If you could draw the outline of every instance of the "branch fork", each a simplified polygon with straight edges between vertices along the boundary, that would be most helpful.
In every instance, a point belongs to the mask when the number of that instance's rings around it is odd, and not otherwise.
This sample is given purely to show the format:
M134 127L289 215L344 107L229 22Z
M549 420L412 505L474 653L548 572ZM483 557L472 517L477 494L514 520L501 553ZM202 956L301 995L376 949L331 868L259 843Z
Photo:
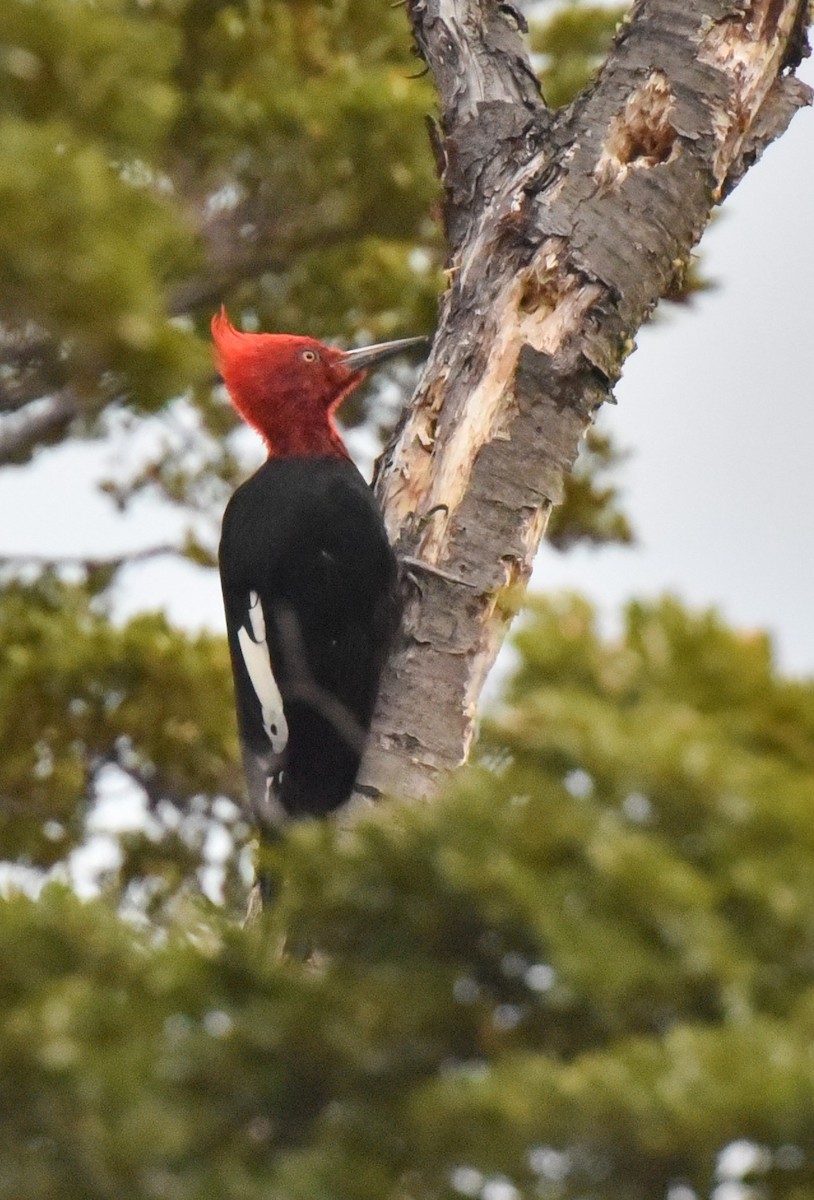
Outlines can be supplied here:
M437 157L444 182L449 278L431 358L379 472L377 488L393 543L428 580L409 602L402 641L391 662L360 781L377 789L417 797L432 795L444 774L464 759L473 734L477 696L507 627L503 590L524 586L550 513L598 407L612 400L612 387L642 325L701 235L717 202L812 95L790 72L804 52L804 0L756 0L734 7L729 0L638 0L595 84L559 113L547 111L511 7L486 0L407 0L415 38L439 88L440 120L434 125Z

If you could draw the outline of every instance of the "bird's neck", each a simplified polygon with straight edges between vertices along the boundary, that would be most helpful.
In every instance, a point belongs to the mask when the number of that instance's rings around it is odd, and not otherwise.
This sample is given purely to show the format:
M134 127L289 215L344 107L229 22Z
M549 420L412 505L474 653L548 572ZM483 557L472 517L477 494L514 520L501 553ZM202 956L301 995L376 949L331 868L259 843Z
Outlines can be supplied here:
M300 397L289 397L277 395L271 404L265 397L261 404L236 400L236 406L245 420L260 434L266 444L269 458L305 458L324 457L346 459L350 457L333 419L332 411L338 402L328 412L322 404L306 402Z
M349 454L332 420L329 418L320 424L303 426L298 424L279 427L269 430L259 430L267 446L269 458L304 458L323 457L349 459Z

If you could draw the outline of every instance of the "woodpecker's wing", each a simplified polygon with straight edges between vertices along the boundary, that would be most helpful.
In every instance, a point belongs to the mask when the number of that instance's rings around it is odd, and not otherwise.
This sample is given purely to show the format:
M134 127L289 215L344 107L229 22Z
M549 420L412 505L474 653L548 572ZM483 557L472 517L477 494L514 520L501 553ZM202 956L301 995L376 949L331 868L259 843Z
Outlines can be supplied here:
M252 731L249 737L241 736L244 768L254 819L265 828L277 825L286 817L276 799L276 783L284 762L289 733L283 700L274 675L262 603L257 592L250 589L244 608L243 621L236 627L237 652L233 646L232 654L236 688L241 699L241 733L246 726ZM256 728L258 709L262 736L258 737Z
M260 708L262 727L274 755L282 755L288 740L288 730L282 698L272 671L270 654L267 639L265 617L259 595L256 591L249 591L247 618L237 631L238 643L244 665Z
M396 564L371 492L351 463L338 460L271 460L234 495L224 519L220 564L234 675L239 725L253 814L263 825L276 824L285 815L322 814L333 810L351 793L377 694L379 678L397 618Z

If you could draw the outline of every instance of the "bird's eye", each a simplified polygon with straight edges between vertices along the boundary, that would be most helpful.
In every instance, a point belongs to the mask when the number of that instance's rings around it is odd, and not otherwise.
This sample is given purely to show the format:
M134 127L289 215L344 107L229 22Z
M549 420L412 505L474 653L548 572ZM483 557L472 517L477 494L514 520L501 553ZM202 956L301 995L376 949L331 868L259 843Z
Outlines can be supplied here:
M318 357L317 353L311 349L302 350L301 356L302 360L308 363L312 363L316 361Z

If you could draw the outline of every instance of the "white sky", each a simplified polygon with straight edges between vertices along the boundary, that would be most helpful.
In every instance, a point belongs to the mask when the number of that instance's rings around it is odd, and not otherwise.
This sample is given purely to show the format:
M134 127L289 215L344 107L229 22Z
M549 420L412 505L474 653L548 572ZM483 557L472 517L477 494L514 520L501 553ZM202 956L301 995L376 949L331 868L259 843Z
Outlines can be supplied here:
M609 619L626 598L672 591L697 606L715 604L736 625L768 628L775 636L781 664L795 673L814 673L814 638L810 631L814 609L814 380L812 376L814 321L814 115L804 110L735 191L703 243L704 271L720 288L697 299L691 308L664 307L656 325L643 331L617 391L618 404L602 419L632 456L618 471L626 508L641 539L635 550L577 550L564 557L543 549L532 581L537 590L571 586L586 593ZM92 482L111 467L110 450L91 444L44 452L33 467L0 471L0 552L102 555L171 539L182 523L178 516L154 503L141 503L123 520L95 490ZM164 560L129 569L116 593L119 614L163 605L178 623L222 629L219 587L214 573ZM814 83L811 61L801 74Z

